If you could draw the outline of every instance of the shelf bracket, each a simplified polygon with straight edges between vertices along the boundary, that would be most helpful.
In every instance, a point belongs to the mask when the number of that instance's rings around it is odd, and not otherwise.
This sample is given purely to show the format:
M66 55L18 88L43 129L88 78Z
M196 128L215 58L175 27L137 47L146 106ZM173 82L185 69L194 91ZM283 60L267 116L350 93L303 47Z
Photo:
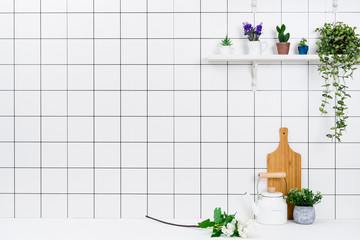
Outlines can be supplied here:
M338 0L333 0L333 5L332 3L333 8L333 12L336 13L338 8Z
M252 0L251 3L252 12L255 13L256 13L257 9L257 0Z
M254 92L257 88L257 79L258 63L256 61L252 61L252 89Z

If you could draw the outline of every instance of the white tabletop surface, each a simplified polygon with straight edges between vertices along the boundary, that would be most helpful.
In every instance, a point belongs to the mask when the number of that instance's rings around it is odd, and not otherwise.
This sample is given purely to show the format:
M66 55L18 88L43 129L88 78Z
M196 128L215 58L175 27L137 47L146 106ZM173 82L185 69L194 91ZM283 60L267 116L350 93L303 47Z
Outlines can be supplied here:
M105 220L97 219L95 220L83 219L0 219L0 239L4 240L99 240L144 239L170 240L210 239L210 230L203 229L185 228L170 226L147 219L135 220ZM257 231L255 235L248 239L273 239L279 240L284 239L291 240L295 239L308 240L314 239L319 240L337 239L338 240L360 240L360 220L316 220L313 225L300 225L290 222L284 225L273 226L257 224ZM193 224L197 222L196 220L170 220L173 222L188 224Z

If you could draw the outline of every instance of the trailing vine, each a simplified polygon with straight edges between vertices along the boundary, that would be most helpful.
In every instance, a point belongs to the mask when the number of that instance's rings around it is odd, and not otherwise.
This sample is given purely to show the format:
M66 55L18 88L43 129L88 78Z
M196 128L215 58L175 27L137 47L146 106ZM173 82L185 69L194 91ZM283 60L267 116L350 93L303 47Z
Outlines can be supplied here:
M322 101L319 109L322 114L327 114L326 106L330 104L331 101L335 101L333 107L335 114L335 125L329 129L333 131L333 132L326 135L327 137L341 141L341 137L346 129L347 125L346 121L348 117L347 112L348 108L346 104L346 99L352 97L347 92L348 87L346 83L346 80L353 77L353 73L356 69L355 65L359 64L360 50L360 42L359 35L355 31L356 27L351 27L341 22L337 22L335 23L325 23L322 28L317 28L316 31L320 33L320 41L316 43L318 47L317 52L320 58L321 65L319 65L318 70L321 74L325 82L322 86L323 90L322 95Z

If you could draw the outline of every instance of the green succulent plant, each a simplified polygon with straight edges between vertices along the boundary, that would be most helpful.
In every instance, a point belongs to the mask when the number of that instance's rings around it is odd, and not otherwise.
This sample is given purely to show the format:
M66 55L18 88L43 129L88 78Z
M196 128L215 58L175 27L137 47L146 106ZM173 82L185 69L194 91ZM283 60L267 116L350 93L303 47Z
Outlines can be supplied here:
M305 188L299 190L296 188L292 188L288 193L287 199L286 199L288 202L297 206L312 206L316 204L321 202L322 196L320 192L318 191L314 194L311 189Z
M298 45L299 46L309 46L305 43L307 43L307 40L304 38L303 37Z
M279 42L288 42L288 41L290 37L290 33L287 33L285 34L286 27L283 23L281 26L281 29L278 25L276 28L277 32L278 32L278 36Z
M226 37L221 41L221 45L224 46L231 46L232 44L231 39L227 37L229 36L227 34Z

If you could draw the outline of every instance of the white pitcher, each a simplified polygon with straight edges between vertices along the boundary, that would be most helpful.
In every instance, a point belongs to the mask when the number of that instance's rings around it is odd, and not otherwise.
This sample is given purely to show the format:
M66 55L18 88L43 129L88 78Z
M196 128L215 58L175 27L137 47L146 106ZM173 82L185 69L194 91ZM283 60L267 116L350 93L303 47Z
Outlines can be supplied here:
M248 41L248 54L251 55L261 55L267 48L267 42L255 41Z

